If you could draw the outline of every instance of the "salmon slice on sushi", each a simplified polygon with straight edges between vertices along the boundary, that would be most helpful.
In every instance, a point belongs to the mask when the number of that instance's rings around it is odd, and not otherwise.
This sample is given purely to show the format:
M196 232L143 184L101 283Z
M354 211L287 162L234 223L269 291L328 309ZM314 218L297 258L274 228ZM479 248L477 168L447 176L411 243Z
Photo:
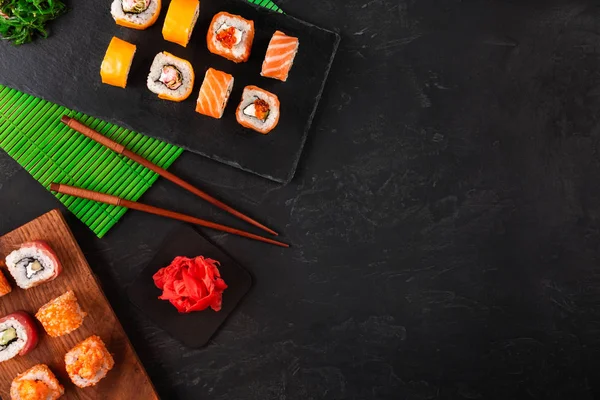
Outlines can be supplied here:
M225 12L220 12L213 17L207 36L207 45L208 49L211 53L219 55L236 63L246 62L249 58L254 38L254 21L243 19L243 17Z
M64 389L48 366L44 364L38 364L20 374L12 381L10 389L11 400L55 400L60 398L64 393Z
M0 319L0 362L6 361L13 358L18 355L25 355L36 347L38 340L38 334L36 325L34 320L30 315L23 311L19 311L7 315Z
M243 92L241 101L236 112L236 118L239 124L247 128L252 129L262 134L266 134L273 130L278 123L280 115L280 105L277 95L255 86L246 86Z
M6 266L19 287L23 289L28 289L52 280L56 278L62 270L62 266L56 254L48 244L42 241L35 241L22 244L20 248L10 253L6 258Z
M290 69L291 69L299 47L299 42L298 38L289 36L280 31L276 31L270 41L262 67L261 75L267 77L280 80L284 82L287 81Z
M82 388L96 385L99 381L103 379L114 366L114 359L99 336L91 336L78 344L65 355L65 363L67 372L70 378L75 385Z
M209 68L207 71L198 96L196 108L196 112L208 116L218 119L222 117L234 84L234 80L233 76L224 72Z
M184 47L186 47L190 39L199 15L200 3L198 0L172 0L169 6L162 31L163 37L165 40L176 43Z
M177 102L183 101L189 97L192 91L194 83L194 71L192 65L186 60L177 57L167 52L160 52L154 59L147 80L147 86L150 91L157 94L160 99L170 100Z
M153 25L157 20L161 10L161 0L114 0L111 5L111 13L116 23L122 26L139 30L144 30Z
M101 65L101 72L100 72L103 83L118 87L125 88L127 84L128 77L136 50L136 46L132 44L115 37L113 37L108 47Z

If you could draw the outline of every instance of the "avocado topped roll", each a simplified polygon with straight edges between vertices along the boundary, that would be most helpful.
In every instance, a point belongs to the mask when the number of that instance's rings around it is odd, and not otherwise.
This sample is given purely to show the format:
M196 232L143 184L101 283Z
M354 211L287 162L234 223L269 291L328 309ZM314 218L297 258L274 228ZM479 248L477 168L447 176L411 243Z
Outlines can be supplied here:
M61 264L54 252L47 243L40 241L35 241L22 244L20 248L10 253L6 258L6 264L10 273L20 288L24 289L28 289L56 278L62 270Z

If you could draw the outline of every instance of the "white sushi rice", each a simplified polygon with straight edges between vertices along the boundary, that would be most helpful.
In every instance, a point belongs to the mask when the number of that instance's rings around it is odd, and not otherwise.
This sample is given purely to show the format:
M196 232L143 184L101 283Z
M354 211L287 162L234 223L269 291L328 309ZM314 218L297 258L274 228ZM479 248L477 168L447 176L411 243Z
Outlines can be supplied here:
M193 85L193 78L192 80L193 71L190 64L179 59L161 52L156 55L150 69L150 72L147 79L147 86L150 91L157 94L168 94L177 98L185 97L190 91ZM178 69L182 76L182 85L178 88L174 90L170 89L159 80L162 70L162 68L167 65L172 65Z
M24 327L15 318L10 318L0 324L0 333L10 328L14 328L17 335L17 339L2 350L0 350L0 362L5 361L14 357L22 350L27 342L28 338L27 333Z
M250 23L245 20L237 18L233 18L225 15L220 15L213 23L210 28L213 30L214 34L212 38L213 43L219 52L232 54L236 58L238 58L245 54L248 46L247 39L248 32L252 29ZM240 37L239 42L230 49L223 46L221 44L217 39L217 34L223 26L224 23L228 27L233 27L242 32Z
M74 384L80 387L85 387L93 385L97 383L106 376L110 368L109 367L108 362L105 358L103 364L96 374L91 378L87 379L82 377L78 375L69 375ZM69 352L65 355L65 364L68 365L72 364L77 361L80 356L82 355L82 351L80 349L76 349Z
M126 20L134 24L139 25L144 25L148 21L153 18L154 14L158 11L158 4L157 0L151 0L149 5L147 9L141 13L138 14L134 13L128 13L123 10L122 4L122 0L114 0L111 5L111 13L115 21L120 20Z
M190 39L194 29L196 23L199 16L199 4L198 2L190 27L188 35L188 43Z
M6 258L6 264L10 273L15 280L18 286L23 289L28 289L35 286L40 283L51 279L55 273L56 266L46 255L41 249L32 246L18 249L10 253ZM32 258L40 262L44 269L32 275L32 263L27 264L24 269L22 265L18 265L21 260L27 258Z
M242 100L237 112L238 119L246 121L261 130L271 130L278 120L280 111L275 98L265 95L263 92L252 89L245 88L242 95ZM247 107L253 103L258 98L264 100L269 106L269 114L266 120L264 121L252 116L247 115L243 112Z

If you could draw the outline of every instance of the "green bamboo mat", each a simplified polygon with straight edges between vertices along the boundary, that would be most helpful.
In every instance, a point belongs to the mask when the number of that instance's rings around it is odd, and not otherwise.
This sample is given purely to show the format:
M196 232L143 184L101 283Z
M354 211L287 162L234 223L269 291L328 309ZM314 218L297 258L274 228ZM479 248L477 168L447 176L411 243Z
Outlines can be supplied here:
M58 182L115 195L135 202L147 191L159 176L155 173L140 165L115 153L69 128L60 122L61 116L66 114L75 118L163 168L168 168L184 151L180 148L77 112L0 85L0 147L5 151L47 189L52 182ZM54 195L99 237L103 237L119 220L127 210L122 207L117 207L60 194ZM270 0L247 0L280 13L279 8Z

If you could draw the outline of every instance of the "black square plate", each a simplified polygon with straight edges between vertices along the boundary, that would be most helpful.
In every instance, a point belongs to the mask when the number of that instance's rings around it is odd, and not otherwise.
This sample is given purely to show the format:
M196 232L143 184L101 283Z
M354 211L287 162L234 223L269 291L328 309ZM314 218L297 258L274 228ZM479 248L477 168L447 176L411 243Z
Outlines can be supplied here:
M286 15L268 10L241 0L201 0L200 16L187 48L165 41L161 31L169 1L163 1L161 16L153 26L144 32L117 26L110 14L110 1L78 0L69 3L72 10L52 23L52 34L48 39L17 47L0 40L0 83L90 115L180 146L191 151L284 184L292 179L340 39L339 35ZM212 17L219 11L225 11L254 20L256 35L248 63L236 64L209 52L206 45L206 35ZM166 51L190 61L195 69L196 79L192 95L182 104L161 100L146 88L146 78L154 56L161 51ZM277 94L281 103L281 117L278 125L268 136L240 127L235 118L235 110L246 85L255 85ZM222 119L218 120L195 113L195 103L205 72L209 66L232 74L235 79L234 88ZM287 82L260 77L262 63L270 38L276 29L299 38L300 47ZM113 35L135 44L137 49L126 89L102 85L99 72L106 49Z
M127 290L130 300L159 326L188 347L197 348L205 345L236 307L252 286L252 278L248 271L242 267L224 252L212 244L189 225L182 225L169 234L160 249L149 264L140 274L133 284ZM222 309L218 312L208 309L203 311L184 314L180 314L170 302L158 299L162 291L155 286L152 277L159 269L169 265L174 258L178 256L195 257L200 255L216 260L221 263L219 270L228 287L223 293Z

